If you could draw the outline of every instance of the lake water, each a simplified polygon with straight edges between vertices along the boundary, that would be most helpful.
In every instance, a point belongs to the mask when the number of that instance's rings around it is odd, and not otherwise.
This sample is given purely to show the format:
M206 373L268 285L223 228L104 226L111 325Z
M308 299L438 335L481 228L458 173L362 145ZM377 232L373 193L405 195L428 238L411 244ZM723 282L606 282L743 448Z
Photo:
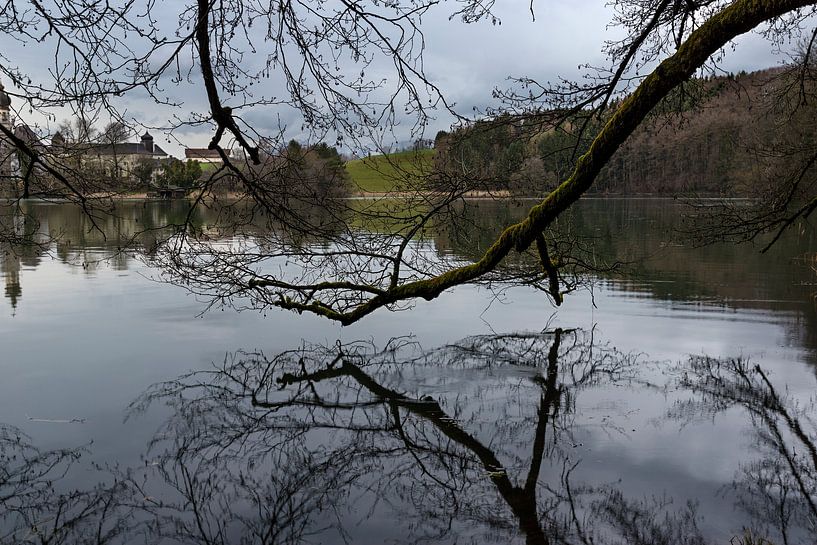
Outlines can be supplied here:
M128 252L115 253L122 239L97 235L78 211L66 205L25 203L40 224L14 224L21 236L44 243L38 248L4 245L0 259L5 296L0 304L0 543L283 543L725 543L748 532L776 543L814 543L817 532L817 423L814 402L817 380L817 231L802 226L765 254L750 246L691 247L676 236L684 208L671 200L582 200L572 219L572 228L593 238L597 257L628 256L633 262L616 274L599 273L588 287L569 295L557 313L542 293L525 286L494 291L466 285L402 312L381 311L345 329L321 318L284 312L203 311L204 303L177 286L157 281L157 272ZM439 234L419 243L429 251L471 259L490 239L465 239ZM524 208L488 201L471 203L464 212L475 223L499 226ZM178 214L172 203L122 204L145 227Z

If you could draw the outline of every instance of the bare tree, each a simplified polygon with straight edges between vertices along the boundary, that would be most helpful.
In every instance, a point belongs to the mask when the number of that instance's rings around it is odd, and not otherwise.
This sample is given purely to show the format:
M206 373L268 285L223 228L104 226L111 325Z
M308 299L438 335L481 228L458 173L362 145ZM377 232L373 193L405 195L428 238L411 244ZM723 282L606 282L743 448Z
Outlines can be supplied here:
M58 52L50 79L35 78L3 58L2 73L19 90L12 97L39 111L64 105L118 119L119 98L140 91L163 106L176 104L168 87L201 81L209 112L173 120L169 129L192 125L209 127L212 132L209 148L218 152L224 164L201 183L190 208L213 205L213 188L228 179L241 198L226 208L215 228L234 237L230 245L212 245L213 229L203 234L184 222L159 255L169 278L211 298L212 303L254 308L276 307L317 314L348 325L382 308L400 308L419 298L430 300L460 283L520 280L539 285L557 305L571 288L565 263L579 273L590 263L559 243L558 218L588 190L622 144L664 99L705 65L716 60L733 39L761 25L763 34L779 45L797 41L814 16L814 3L801 0L728 1L618 0L613 3L614 23L627 31L623 39L606 43L608 66L591 68L585 80L548 85L520 77L514 89L495 92L505 103L501 111L509 121L531 127L566 122L590 143L569 174L518 222L505 226L472 264L431 255L416 243L428 229L453 217L452 210L469 188L468 178L481 173L459 173L445 191L427 191L424 176L398 168L400 202L385 200L372 207L323 200L319 216L307 211L314 201L310 194L281 194L280 188L291 171L280 161L265 161L265 151L285 148L284 127L276 134L264 134L250 122L252 111L291 109L298 112L306 128L316 139L335 138L339 142L381 142L401 110L411 116L414 136L420 137L434 107L453 110L424 72L422 18L437 2L275 2L199 0L179 15L177 26L160 25L152 4L93 5L79 11L70 3L9 2L0 19L0 30L21 43L35 41ZM115 205L90 198L100 188L86 178L67 175L65 165L28 145L7 128L0 128L5 138L60 184L60 196L78 202L92 219L115 211ZM465 0L455 14L466 22L492 17L491 4ZM287 90L281 97L270 97L256 91L255 86L266 77L280 78ZM278 232L259 237L247 236L264 221L278 226ZM388 79L370 76L383 61L392 64ZM811 63L813 39L807 40L799 66ZM796 217L808 216L813 209L809 203L794 211ZM787 217L759 228L789 225ZM235 147L243 151L240 160L226 151Z
M117 121L110 121L100 133L100 141L105 144L114 145L123 143L127 141L129 136L129 130L127 126L121 122Z

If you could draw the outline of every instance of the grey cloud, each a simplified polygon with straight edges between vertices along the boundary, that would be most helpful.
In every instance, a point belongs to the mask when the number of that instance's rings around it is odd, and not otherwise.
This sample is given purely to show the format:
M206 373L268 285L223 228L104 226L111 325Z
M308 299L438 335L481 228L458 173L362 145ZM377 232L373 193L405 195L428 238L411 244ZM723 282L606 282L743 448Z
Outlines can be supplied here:
M540 81L554 81L560 76L579 78L578 64L604 65L602 49L605 40L620 37L621 29L608 28L611 12L605 2L591 0L539 1L535 3L535 21L531 17L528 0L497 2L496 13L502 25L493 25L486 21L466 25L456 18L448 19L458 4L450 2L437 5L424 16L422 23L426 46L424 64L425 72L462 114L468 115L473 107L482 109L492 104L491 92L495 87L506 88L508 76L529 76ZM154 104L144 92L136 92L117 102L130 118L150 126L165 126L176 116L186 119L191 113L206 112L207 104L202 85L197 82L175 85L166 77L161 83L170 99L183 104L179 109ZM778 64L781 60L766 41L755 34L738 39L736 51L729 53L722 65L726 71L752 70ZM288 137L305 138L299 115L289 108L268 106L242 113L242 117L263 133L278 133L279 119L289 127ZM5 35L0 40L0 50L34 78L48 79L46 61L54 54L32 43L24 48ZM162 32L172 34L184 3L175 1L157 5ZM252 88L256 96L283 96L285 92L282 78L274 73ZM205 146L211 137L206 126L178 130L175 137L192 146ZM370 77L392 79L393 70L388 59L379 59L367 70ZM437 112L437 118L427 130L427 136L448 127L454 119L445 112ZM263 49L243 60L245 69L259 70L267 53ZM399 141L408 137L410 122L404 117L393 137ZM176 142L167 146L172 153L180 156L182 146ZM185 51L182 61L187 69L192 56ZM343 64L343 70L360 70L348 61ZM42 123L42 119L30 113L30 121Z

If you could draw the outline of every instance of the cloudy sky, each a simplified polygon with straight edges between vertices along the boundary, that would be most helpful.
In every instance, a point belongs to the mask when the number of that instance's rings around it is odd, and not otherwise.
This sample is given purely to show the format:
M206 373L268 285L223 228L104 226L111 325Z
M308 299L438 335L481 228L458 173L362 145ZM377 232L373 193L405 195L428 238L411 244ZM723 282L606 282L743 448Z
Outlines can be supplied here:
M621 37L621 29L609 26L611 11L603 0L537 0L534 6L535 19L531 16L529 0L498 0L493 11L502 24L493 24L488 20L467 24L450 15L458 9L458 3L444 0L423 16L422 27L425 37L425 72L460 113L466 114L491 104L491 90L507 87L507 76L528 76L543 82L556 80L559 76L575 78L580 75L579 64L604 65L604 57L601 52L605 40ZM176 116L184 118L195 112L207 112L206 99L202 86L194 79L191 83L175 84L165 80L163 86L168 95L182 106L176 108L154 104L144 93L136 92L126 95L118 104L125 117L145 126L162 127ZM47 67L52 65L53 46L29 43L24 47L4 34L0 39L0 47L6 63L13 62L36 79L48 79ZM775 65L785 60L772 50L772 46L755 34L740 38L737 49L729 53L722 66L727 71L753 70ZM264 106L246 113L245 117L262 133L274 133L280 124L287 126L287 137L304 138L297 112L282 107ZM206 128L189 127L175 132L175 139L164 138L157 130L155 136L172 155L183 156L183 144L193 147L206 145L211 135ZM177 25L180 14L186 11L185 2L167 1L155 6L156 19L170 31ZM18 115L31 124L53 130L54 124L68 114L64 111L55 111L51 121L31 111L18 111ZM280 76L273 72L254 92L268 96L281 96L284 92ZM454 118L441 111L425 132L430 138L440 129L448 128ZM383 60L372 64L375 77L394 78L389 64ZM404 123L395 130L394 140L407 140L409 123ZM256 57L247 57L246 64L258 63L265 52L262 47ZM192 56L188 53L182 56L182 63L188 62ZM356 70L348 63L343 70Z

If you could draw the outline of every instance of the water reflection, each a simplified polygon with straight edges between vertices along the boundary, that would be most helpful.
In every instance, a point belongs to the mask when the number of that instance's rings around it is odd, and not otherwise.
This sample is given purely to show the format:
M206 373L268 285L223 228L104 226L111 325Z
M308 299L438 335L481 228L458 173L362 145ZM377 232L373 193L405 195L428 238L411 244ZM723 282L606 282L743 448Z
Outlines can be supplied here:
M582 201L560 219L560 227L592 246L593 257L603 262L618 260L628 264L610 277L627 291L648 293L654 298L676 301L703 301L740 308L784 309L787 302L814 305L813 295L817 292L812 260L817 252L817 230L805 228L782 239L769 253L761 254L758 247L750 245L716 244L697 248L682 234L690 208L670 200L618 199L591 199ZM452 226L434 239L440 252L450 252L472 259L480 255L492 240L491 235L510 221L518 220L524 209L506 202L471 201L464 204L461 210L465 225L479 225L483 227L463 233Z
M423 543L605 543L656 544L703 543L692 506L675 505L669 497L658 499L629 498L613 484L580 481L575 418L576 397L586 390L634 381L637 357L594 342L590 332L557 330L551 333L477 337L426 353L399 339L380 352L364 342L331 347L308 346L267 359L262 354L238 354L213 371L193 374L156 386L136 404L137 409L159 402L169 403L175 412L152 444L150 461L178 499L163 502L163 512L155 520L155 531L183 542L217 543L230 541L253 543L298 542L315 533L330 541ZM475 373L486 378L472 381Z
M6 295L14 311L22 295L21 270L38 268L44 259L53 259L91 275L100 265L123 271L143 262L155 263L153 259L161 246L183 231L227 241L237 237L252 237L270 233L306 244L315 244L320 234L327 234L333 228L325 217L329 212L319 209L297 210L308 225L321 224L321 229L311 236L301 231L294 232L278 218L259 212L240 202L216 206L192 206L188 201L115 201L105 208L84 211L81 207L68 203L54 203L24 200L0 206L0 271L6 284Z
M93 455L93 447L41 450L16 428L0 425L0 543L264 543L471 543L700 545L722 543L747 531L778 544L809 544L817 530L817 428L814 403L785 390L770 372L743 359L691 358L658 384L647 357L621 351L595 338L593 331L555 329L547 332L476 336L426 352L408 338L394 339L382 350L367 342L305 346L269 357L257 352L235 353L216 366L155 385L131 404L130 420L162 405L171 412L146 448L142 464L132 467L82 462ZM627 436L627 414L639 407L598 401L632 395L640 389L681 395L664 417L684 425L725 413L737 414L739 425L755 430L750 453L740 444L717 443L720 455L734 461L734 483L719 492L701 488L687 498L682 482L668 471L641 488L616 475L622 462L603 450L584 447L606 436ZM697 505L715 500L738 508L720 521L727 533L713 533ZM588 457L608 455L603 472ZM705 440L718 442L710 431Z
M60 487L62 479L71 471L77 471L82 456L89 454L86 448L47 450L37 448L26 435L16 428L0 423L0 544L40 543L45 544L104 544L121 541L122 537L134 529L128 526L131 509L123 494L122 485L101 483L86 489L65 489Z
M768 299L786 300L800 292L795 287L814 283L812 263L804 258L817 252L817 231L805 229L783 239L772 254L761 254L749 245L713 245L696 249L678 238L677 230L683 226L685 207L668 200L599 199L582 201L561 218L557 227L586 244L588 257L602 262L621 261L632 265L624 270L634 290L654 290L657 297L684 300L700 299L708 295L740 303L763 303L760 293ZM202 207L191 210L189 203L182 201L120 201L104 214L90 217L75 205L23 201L13 206L0 206L0 230L5 248L40 247L44 249L57 242L57 255L64 261L81 257L83 251L108 251L112 254L126 248L149 251L185 223L214 236L250 235L272 229L287 230L286 224L235 204L229 207ZM435 250L469 260L479 257L503 226L520 219L526 208L514 202L477 200L463 202L433 228L422 231L416 235L433 241ZM323 227L315 232L326 232L331 222L315 208L301 213ZM756 282L751 288L748 281L761 279L768 271L796 281L791 283ZM655 275L675 281L651 284L647 281ZM742 272L733 267L738 262L745 266ZM314 239L300 233L306 243ZM711 291L701 294L701 287Z
M669 244L679 211L663 202L589 201L575 210L569 228L581 230L599 253L645 257L623 272L595 277L605 288L606 327L627 320L615 342L653 352L655 358L678 360L703 346L721 356L749 350L762 367L737 359L692 358L677 381L666 378L666 368L599 342L590 331L478 336L428 352L404 338L379 351L366 342L327 347L311 345L267 359L261 354L237 354L215 369L161 384L145 394L133 408L153 408L120 427L118 410L145 386L220 355L225 345L249 346L262 341L276 351L293 337L334 338L336 331L288 316L251 322L246 315L193 322L196 305L178 306L166 292L105 272L136 268L133 247L148 255L187 211L175 203L126 203L100 234L77 209L64 205L21 203L30 213L3 217L13 235L0 242L0 266L7 302L20 313L5 331L3 418L32 434L31 440L11 426L0 426L0 543L240 543L323 542L382 543L386 538L405 542L658 543L726 543L745 527L780 544L814 543L817 427L810 397L816 384L803 363L817 346L813 263L789 258L815 252L814 234L806 231L782 242L773 256L761 256L748 247L691 248ZM435 302L435 316L420 312L385 316L391 325L368 322L347 332L354 336L387 336L416 328L435 329L434 343L473 332L463 321L461 302L482 297L467 289ZM484 229L439 229L421 242L434 250L468 259L480 246L479 232L497 229L496 221L513 213L504 203L479 202L460 210L466 226L482 225ZM525 292L526 300L499 315L508 328L542 322L547 304ZM77 450L66 427L34 425L22 418L26 410L44 417L90 417L77 431L87 448ZM165 408L172 413L138 465L133 462ZM560 311L565 323L588 323L567 305ZM751 448L733 437L744 427L755 429ZM204 208L196 221L203 228L219 220ZM29 323L22 314L37 302L40 314ZM658 306L665 328L652 328ZM66 270L79 273L72 285ZM56 296L75 289L56 305ZM778 342L780 324L788 330Z
M748 415L754 431L752 445L758 456L755 461L742 465L736 475L733 486L740 500L738 505L750 515L757 532L766 535L777 533L784 544L811 542L817 533L817 425L814 399L798 399L788 392L785 385L775 385L773 375L759 365L752 364L744 358L722 359L695 357L685 366L681 386L689 389L697 395L691 400L677 405L670 414L685 421L702 415L712 416L733 409L740 409Z
M813 260L817 252L817 234L809 229L786 236L766 255L749 246L719 245L696 249L677 241L676 230L682 226L684 208L670 201L614 200L583 200L559 221L559 229L570 235L572 253L596 270L591 280L628 297L645 297L691 308L760 310L786 316L792 341L811 350L817 358L817 281ZM287 227L273 218L253 217L253 225L237 207L230 208L243 220L227 231L224 226L235 220L217 207L196 209L191 219L189 205L183 202L116 202L116 210L92 221L73 205L23 202L17 207L2 207L0 219L4 232L16 234L0 241L0 273L5 284L5 294L13 313L21 303L27 270L38 268L44 259L52 258L91 275L102 260L116 270L130 269L139 255L148 256L189 219L194 228L218 236L248 235L280 229L285 236ZM525 208L507 202L469 201L423 234L423 247L467 261L481 254L500 228L515 219ZM608 264L625 261L628 266L607 271ZM298 232L302 245L317 242ZM315 219L326 230L327 221Z
M689 228L686 215L691 210L681 203L667 200L622 199L584 199L559 219L559 228L585 243L589 250L585 259L609 264L619 259L627 265L608 273L601 270L594 275L601 287L610 287L627 297L641 297L668 302L676 308L685 307L698 311L702 308L728 310L732 309L770 311L778 315L788 314L789 334L793 342L810 350L817 364L817 230L806 226L782 239L767 253L760 254L761 245L714 244L697 248L681 232ZM462 213L469 221L483 226L464 235L451 235L449 230L435 238L436 248L443 252L453 252L471 260L479 255L491 240L490 234L521 214L525 207L515 207L504 202L472 201L463 206Z
M155 247L162 234L156 225L166 226L170 216L156 213L164 208L161 203L123 205L118 212L92 219L78 207L70 204L54 204L22 201L11 205L0 207L0 269L5 285L5 296L9 301L14 314L23 294L21 272L25 269L33 270L39 267L45 259L56 259L69 266L80 268L90 274L102 259L112 267L123 271L135 256L127 251Z
M0 214L0 229L9 235L0 238L0 272L4 280L4 294L11 304L13 314L16 310L18 302L22 295L22 288L20 280L20 272L24 264L35 268L39 264L38 257L46 242L36 235L40 226L35 219L16 210L10 214ZM8 212L7 208L1 210Z

